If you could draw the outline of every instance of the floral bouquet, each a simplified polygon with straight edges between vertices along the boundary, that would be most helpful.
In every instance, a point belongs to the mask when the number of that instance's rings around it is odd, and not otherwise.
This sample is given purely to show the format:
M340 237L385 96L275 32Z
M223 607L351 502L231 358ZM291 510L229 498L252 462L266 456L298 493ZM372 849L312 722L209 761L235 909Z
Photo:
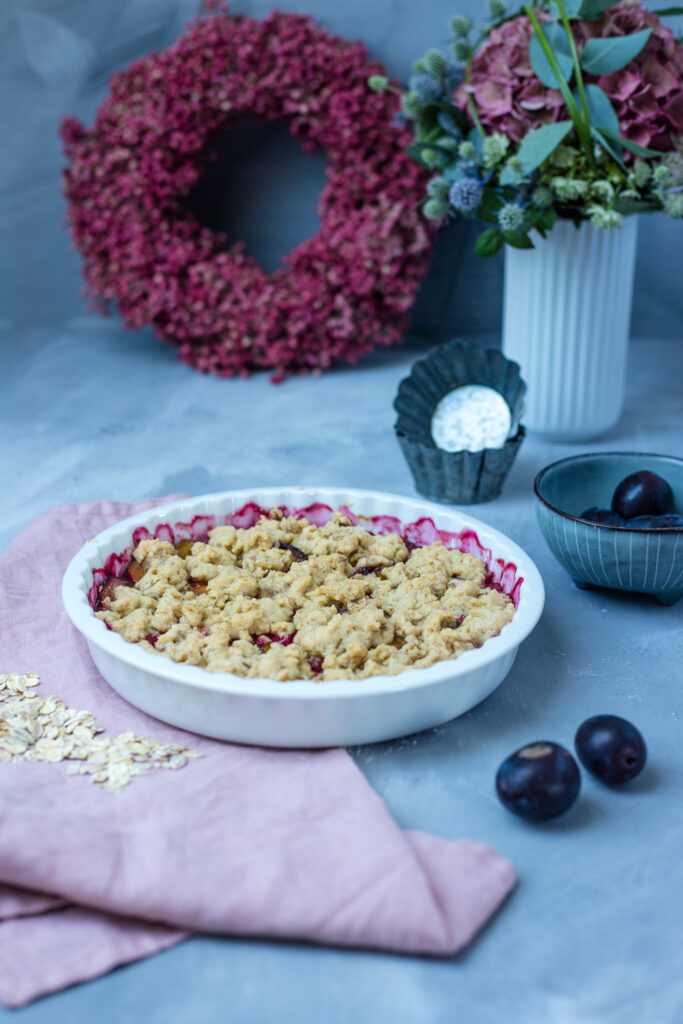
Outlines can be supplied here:
M662 23L659 16L683 13L683 7L650 12L637 0L552 0L509 13L501 0L489 0L489 24L474 39L472 22L462 15L452 18L454 61L433 49L415 63L408 91L397 90L384 76L370 79L371 88L396 90L402 94L402 118L413 125L415 140L409 149L410 156L435 172L428 184L423 210L429 218L442 222L450 215L477 216L491 225L479 235L474 249L480 257L494 254L506 243L519 248L532 248L531 229L544 236L559 216L578 223L587 219L600 228L620 227L625 214L662 209L671 217L683 218L683 46Z

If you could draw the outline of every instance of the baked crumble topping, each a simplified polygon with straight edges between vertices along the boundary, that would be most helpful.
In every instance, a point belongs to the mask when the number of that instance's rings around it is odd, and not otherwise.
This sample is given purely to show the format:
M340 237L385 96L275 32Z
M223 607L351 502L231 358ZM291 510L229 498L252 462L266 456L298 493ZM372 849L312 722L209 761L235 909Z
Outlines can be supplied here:
M212 671L277 680L357 678L393 674L455 658L499 633L515 612L509 596L487 586L488 570L482 559L435 543L422 547L409 547L398 533L372 534L337 511L323 527L273 509L250 528L219 526L209 531L207 542L182 540L176 544L156 539L142 540L135 548L126 579L111 578L100 588L98 617L126 639L160 655Z

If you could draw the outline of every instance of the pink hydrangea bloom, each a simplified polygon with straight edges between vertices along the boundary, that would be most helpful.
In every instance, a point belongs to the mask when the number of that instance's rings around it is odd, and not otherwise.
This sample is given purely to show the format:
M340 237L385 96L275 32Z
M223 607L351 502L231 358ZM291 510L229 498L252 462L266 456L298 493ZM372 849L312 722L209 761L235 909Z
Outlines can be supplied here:
M619 118L622 135L638 144L662 151L672 150L672 137L683 134L683 46L677 44L672 32L662 24L658 16L642 7L640 0L623 0L599 19L572 22L579 51L588 38L623 35L649 28L653 30L644 49L628 66L615 73L598 77L585 76L587 82L596 82L611 99ZM484 45L474 57L471 68L471 88L482 124L488 129L501 131L518 143L531 128L568 117L560 91L549 89L535 78L528 58L528 48L533 29L526 15L521 15L493 29ZM467 105L466 87L462 84L455 93L455 103L464 110Z
M158 336L179 346L180 358L202 371L229 376L260 368L272 368L276 380L294 371L320 370L400 339L406 316L428 264L433 229L419 210L427 175L403 151L411 139L409 130L394 123L398 100L392 92L371 92L366 80L384 69L369 59L363 45L333 37L306 16L274 12L262 21L228 14L220 5L217 15L197 19L172 47L140 60L111 78L111 90L89 131L73 118L63 121L62 136L70 166L63 172L72 234L82 254L87 293L102 311L116 302L127 327L153 324ZM182 200L201 173L207 141L243 115L285 120L304 150L323 149L328 159L327 182L319 201L320 232L294 249L274 273L268 274L235 242L226 248L225 239L199 224Z

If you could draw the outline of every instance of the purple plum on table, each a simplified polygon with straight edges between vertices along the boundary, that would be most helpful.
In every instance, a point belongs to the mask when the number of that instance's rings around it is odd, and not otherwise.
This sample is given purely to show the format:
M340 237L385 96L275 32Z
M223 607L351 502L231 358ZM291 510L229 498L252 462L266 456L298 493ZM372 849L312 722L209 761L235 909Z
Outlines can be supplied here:
M639 730L631 723L621 717L613 715L601 714L589 718L580 725L575 737L575 748L580 761L586 770L608 785L620 785L634 779L644 768L647 758L646 744Z
M499 767L496 778L496 789L498 797L506 808L516 815L528 821L537 822L553 818L565 812L576 800L580 787L580 777L578 767L571 753L559 744L548 741L536 741L518 750L507 758Z

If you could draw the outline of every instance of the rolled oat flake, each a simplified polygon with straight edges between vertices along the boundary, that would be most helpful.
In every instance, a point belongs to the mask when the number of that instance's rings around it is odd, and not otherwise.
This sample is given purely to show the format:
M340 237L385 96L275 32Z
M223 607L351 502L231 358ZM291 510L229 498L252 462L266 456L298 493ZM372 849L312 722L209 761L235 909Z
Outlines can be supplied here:
M512 420L510 408L501 394L493 388L480 385L465 385L448 392L437 404L431 420L431 435L436 446L446 452L470 451L476 452L486 449L503 447L511 432Z

